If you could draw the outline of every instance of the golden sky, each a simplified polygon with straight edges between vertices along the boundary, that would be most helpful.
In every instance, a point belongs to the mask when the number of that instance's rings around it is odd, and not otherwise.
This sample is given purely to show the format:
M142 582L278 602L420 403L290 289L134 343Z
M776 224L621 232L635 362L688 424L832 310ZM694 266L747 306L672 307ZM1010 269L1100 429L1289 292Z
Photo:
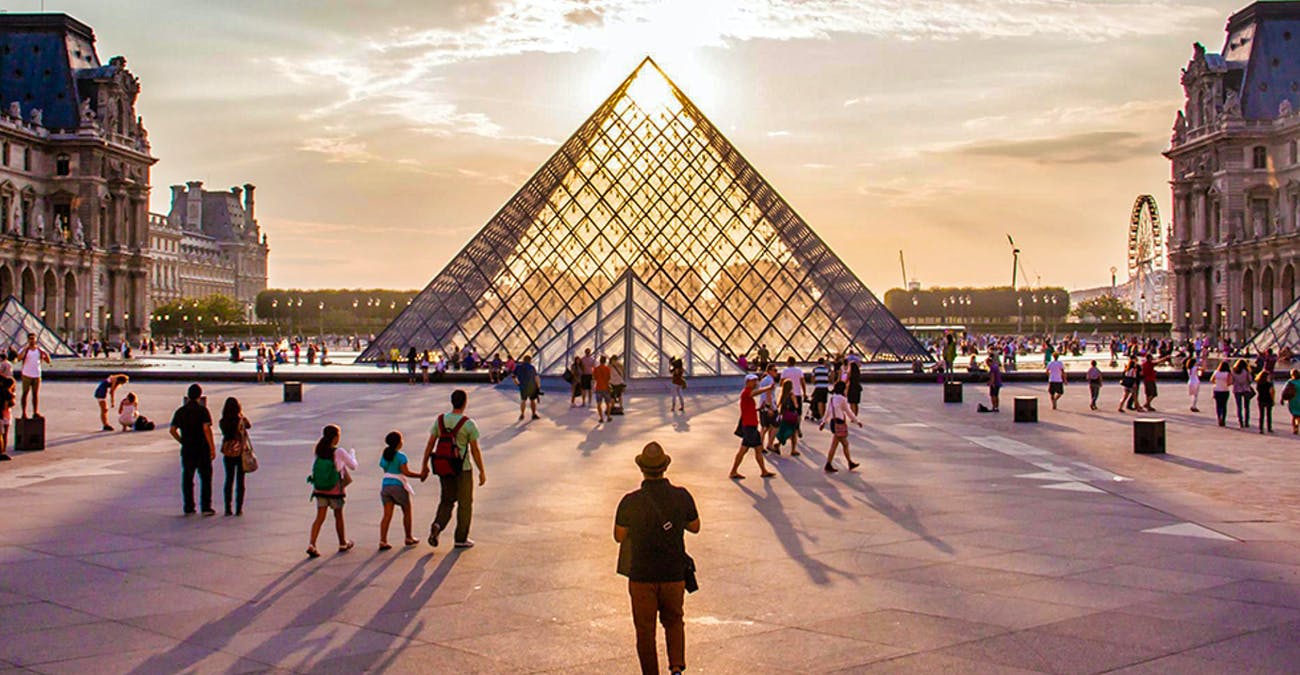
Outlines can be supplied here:
M1169 164L1161 155L1182 97L1179 74L1197 40L1218 52L1226 18L1244 2L1159 0L378 0L359 2L156 0L46 0L47 9L69 13L96 29L101 61L120 53L143 82L139 105L155 151L153 209L167 211L168 185L197 179L213 190L250 182L258 185L258 218L271 243L272 286L422 288L645 56L650 54L764 176L878 295L901 283L897 250L905 249L909 274L926 286L1009 284L1008 232L1015 236L1031 283L1081 287L1108 283L1110 266L1124 267L1129 210L1137 194L1153 193L1167 217ZM40 0L0 0L7 11L37 10Z

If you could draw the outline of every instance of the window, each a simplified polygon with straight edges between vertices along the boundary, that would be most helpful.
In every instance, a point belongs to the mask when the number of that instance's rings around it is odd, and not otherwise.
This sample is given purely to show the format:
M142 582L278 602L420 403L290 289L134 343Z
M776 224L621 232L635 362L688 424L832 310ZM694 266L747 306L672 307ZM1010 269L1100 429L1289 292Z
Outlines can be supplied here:
M66 176L70 174L70 157L66 154L59 154L56 159L56 175L61 176Z
M1271 234L1271 229L1269 201L1267 198L1252 198L1250 202L1251 210L1251 232L1256 236L1266 236ZM1246 234L1249 238L1250 233Z
M3 146L2 155L3 166L8 166L10 161L10 157L11 147L9 142L4 142Z
M23 154L23 171L31 171L31 149L24 149Z
M1267 149L1263 146L1255 146L1252 150L1252 167L1255 169L1267 169Z
M1297 141L1293 140L1289 144L1290 165L1295 165L1300 159L1300 147Z

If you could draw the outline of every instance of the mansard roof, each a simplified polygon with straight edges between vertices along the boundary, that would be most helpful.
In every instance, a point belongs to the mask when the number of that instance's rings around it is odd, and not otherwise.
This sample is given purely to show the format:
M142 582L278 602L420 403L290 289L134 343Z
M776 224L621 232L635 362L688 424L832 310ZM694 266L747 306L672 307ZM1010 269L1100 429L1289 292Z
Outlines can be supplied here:
M1294 109L1300 109L1300 2L1257 2L1233 15L1227 23L1227 39L1221 56L1230 68L1244 70L1239 86L1243 118L1250 120L1269 120L1277 118L1280 105L1286 99Z
M94 46L94 33L88 26L64 14L0 14L0 100L0 105L7 109L11 102L20 102L24 119L30 119L30 110L37 107L43 111L43 127L75 129L79 124L79 97L75 82L76 70L101 67Z

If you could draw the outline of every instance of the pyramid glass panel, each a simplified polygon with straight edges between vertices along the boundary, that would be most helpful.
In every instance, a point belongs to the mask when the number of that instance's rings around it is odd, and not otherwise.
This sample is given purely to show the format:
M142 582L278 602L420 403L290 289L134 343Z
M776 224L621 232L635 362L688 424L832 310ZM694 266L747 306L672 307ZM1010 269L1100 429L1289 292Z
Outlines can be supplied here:
M669 358L682 358L687 376L739 375L743 373L726 354L670 307L664 299L657 295L632 272L626 272L611 288L538 349L534 362L543 375L560 375L573 360L590 349L594 355L621 356L627 366L626 374L633 379L667 377Z
M629 270L636 274L651 295L686 327L674 326L673 334L686 339L697 332L718 352L698 368L714 370L765 344L774 355L810 360L829 352L855 353L873 361L902 361L928 357L926 351L680 90L647 58L361 355L359 361L377 361L392 348L445 350L469 345L486 354L522 355L563 336L597 345L614 329L571 324ZM645 370L659 372L662 359L646 355ZM657 327L636 326L637 334L656 335Z
M1297 300L1280 313L1264 328L1251 339L1244 347L1245 352L1249 354L1261 354L1271 347L1277 354L1284 346L1294 353L1300 354L1300 300Z
M0 344L5 348L12 347L19 350L27 344L28 334L35 333L37 337L37 344L52 357L75 357L75 351L52 329L28 309L14 296L8 296L0 307Z

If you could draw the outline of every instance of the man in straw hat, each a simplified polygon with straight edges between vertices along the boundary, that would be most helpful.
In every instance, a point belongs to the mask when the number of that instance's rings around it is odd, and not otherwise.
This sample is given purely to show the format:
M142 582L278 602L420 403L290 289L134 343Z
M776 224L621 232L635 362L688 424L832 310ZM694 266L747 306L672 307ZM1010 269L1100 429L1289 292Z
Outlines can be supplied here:
M634 460L644 476L641 488L624 496L617 509L614 528L614 540L620 543L619 573L628 577L638 656L643 674L659 673L656 640L656 617L665 626L669 670L676 675L685 669L685 640L683 604L690 561L684 548L684 531L699 533L700 521L693 498L685 488L672 485L663 475L672 460L658 443L650 442Z

